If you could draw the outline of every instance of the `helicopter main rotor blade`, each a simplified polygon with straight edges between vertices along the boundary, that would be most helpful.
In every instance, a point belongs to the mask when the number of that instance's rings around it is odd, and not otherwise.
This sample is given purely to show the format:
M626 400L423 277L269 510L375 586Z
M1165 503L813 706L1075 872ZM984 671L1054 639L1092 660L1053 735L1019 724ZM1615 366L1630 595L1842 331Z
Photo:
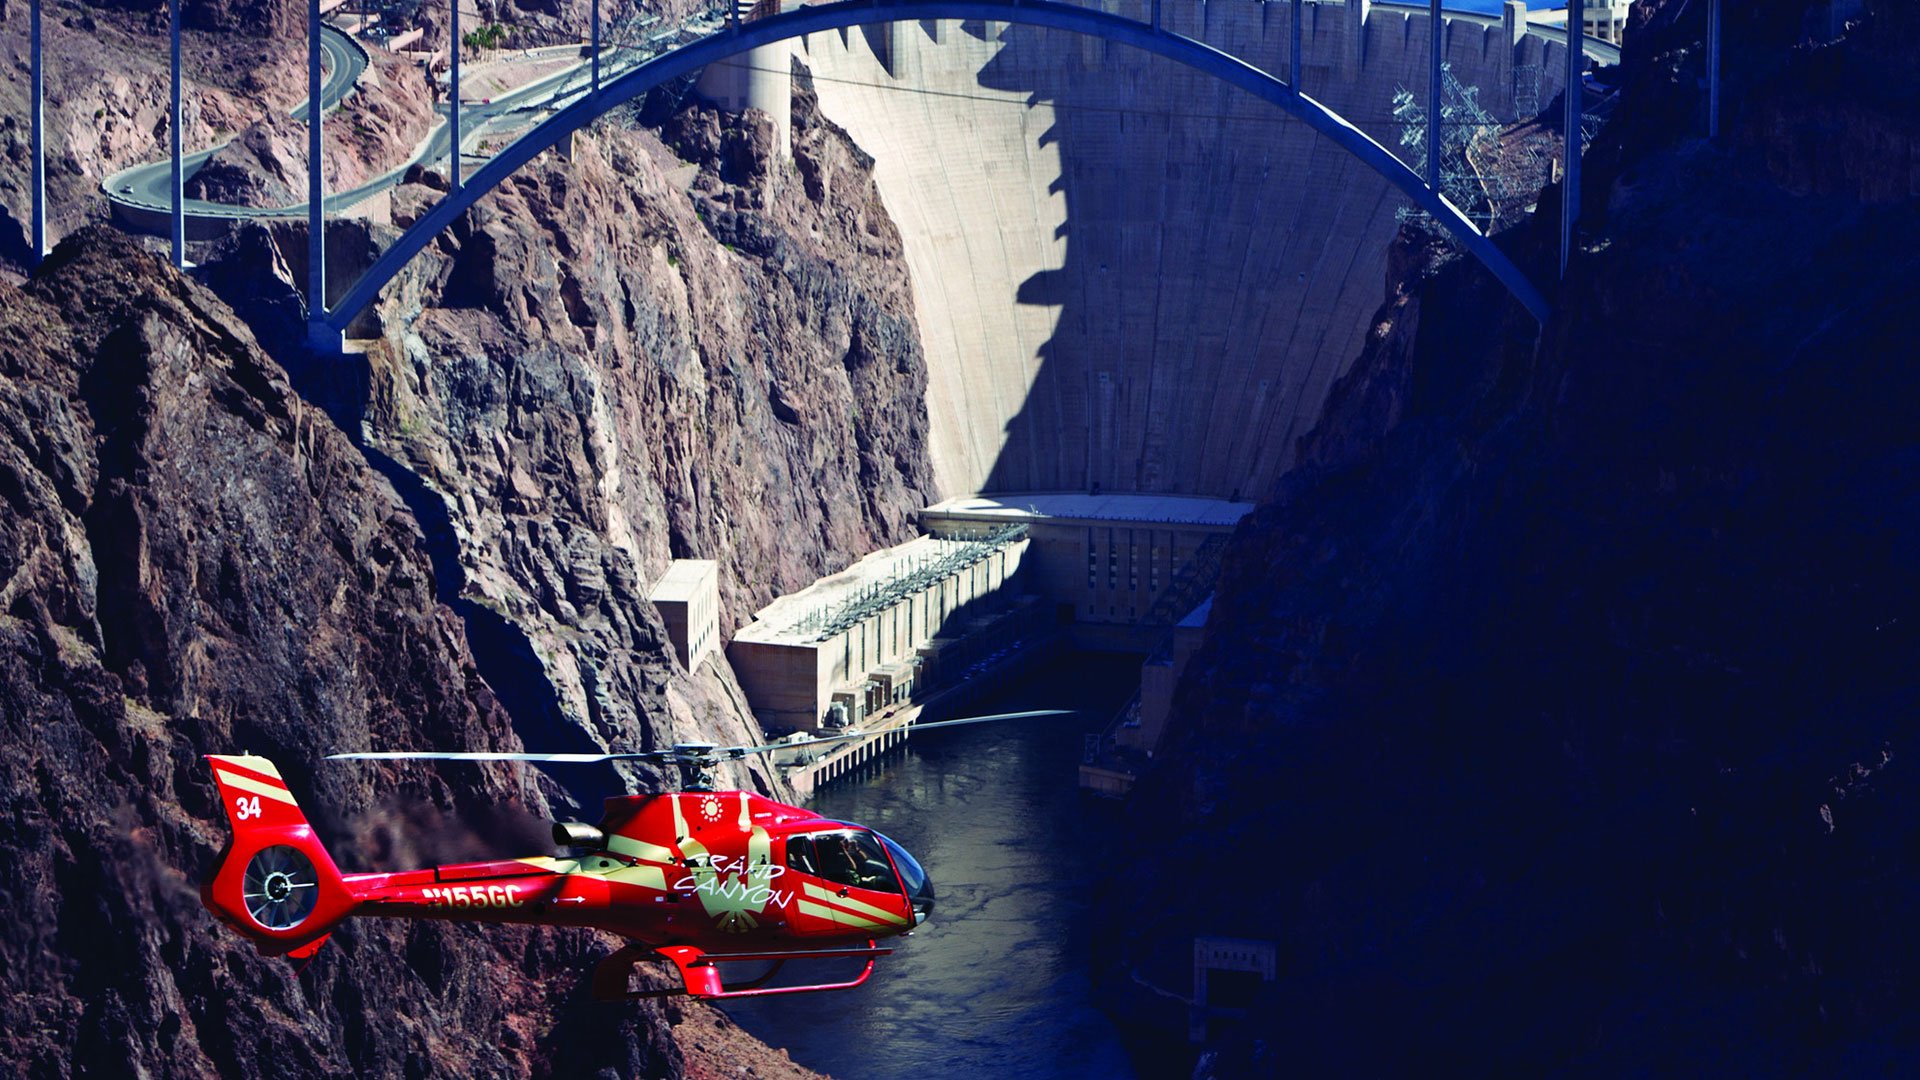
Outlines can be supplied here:
M746 756L821 744L871 737L871 731L813 738L803 743L724 747L685 745L667 750L591 754L583 753L465 752L376 751L329 754L327 760L383 760L516 761L539 763L594 764L624 760L693 764L742 759ZM1073 714L1071 710L1035 710L912 724L905 729L912 732L998 721Z
M1031 711L988 715L925 723L910 724L902 730L912 733L941 728L1007 720L1059 715L1073 715L1073 710L1035 710ZM748 755L815 746L819 744L872 737L873 731L821 737L798 743L772 744L750 747L732 747L718 748L715 753L728 759L737 759Z

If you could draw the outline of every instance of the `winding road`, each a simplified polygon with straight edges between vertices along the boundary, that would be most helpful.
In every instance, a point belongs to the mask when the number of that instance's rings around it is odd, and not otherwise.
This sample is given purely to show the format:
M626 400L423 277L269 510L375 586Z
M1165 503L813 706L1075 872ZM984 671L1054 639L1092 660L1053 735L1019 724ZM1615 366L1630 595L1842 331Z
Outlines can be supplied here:
M107 178L102 187L113 206L116 221L164 235L171 206L169 157L157 161L128 168ZM324 73L321 97L322 110L333 111L353 89L371 60L364 48L339 29L323 25L321 35ZM190 227L195 219L216 219L222 224L239 218L290 216L288 211L229 206L189 198L184 204ZM183 157L183 176L190 179L209 158L229 144L230 140ZM309 105L305 98L290 113L297 119L304 119Z
M465 102L461 109L463 154L499 127L526 123L525 114L557 108L590 90L591 70L585 46L580 47L581 62L481 103ZM163 158L113 174L102 184L117 223L125 228L164 236L169 229L171 160ZM400 183L412 166L445 159L452 133L446 103L434 106L442 120L408 160L359 186L329 195L324 202L325 212L333 215ZM351 91L370 61L365 49L343 32L330 26L322 26L324 84L320 101L324 110L335 109ZM190 239L218 237L230 223L252 219L304 219L308 211L306 201L273 208L239 206L187 198L183 207ZM604 45L601 76L603 84L649 58L686 34L704 35L719 29L717 17L709 15L644 39L639 45ZM183 177L189 178L228 142L183 157ZM304 99L291 113L298 120L306 117L307 103Z

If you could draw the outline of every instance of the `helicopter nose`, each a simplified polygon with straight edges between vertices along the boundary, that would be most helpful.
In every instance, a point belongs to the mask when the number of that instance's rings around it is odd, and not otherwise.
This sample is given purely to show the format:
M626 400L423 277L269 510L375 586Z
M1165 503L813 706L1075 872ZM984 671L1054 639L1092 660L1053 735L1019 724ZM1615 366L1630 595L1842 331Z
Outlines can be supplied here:
M915 891L910 900L917 926L925 922L929 917L935 905L935 893L930 877L925 877L920 883L919 888Z
M890 853L896 869L902 893L908 898L914 917L914 925L918 926L926 921L934 906L934 890L929 876L922 865L904 848L881 834L880 838Z

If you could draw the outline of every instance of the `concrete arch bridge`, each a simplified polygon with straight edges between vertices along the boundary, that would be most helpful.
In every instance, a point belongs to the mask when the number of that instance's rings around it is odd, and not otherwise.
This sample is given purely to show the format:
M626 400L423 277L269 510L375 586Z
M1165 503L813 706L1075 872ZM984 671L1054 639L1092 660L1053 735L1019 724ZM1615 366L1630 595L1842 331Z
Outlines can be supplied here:
M836 3L802 7L743 21L736 15L720 31L665 52L606 81L531 130L475 171L406 230L331 307L313 314L316 337L339 334L427 244L475 202L537 156L601 116L653 88L765 46L826 32L914 21L954 21L1044 28L1111 42L1182 65L1252 96L1296 119L1377 174L1449 232L1539 319L1548 308L1541 291L1439 190L1436 162L1421 174L1356 125L1302 89L1296 73L1302 58L1303 8L1320 9L1326 5L1276 2L1244 5L1265 11L1290 8L1293 41L1286 80L1176 29L1192 12L1226 6L1228 0L1192 4L1142 0L1142 19L1053 0L844 0ZM1442 49L1438 40L1427 43L1436 82ZM1364 0L1354 0L1350 21L1358 25L1367 12ZM1364 31L1348 48L1366 48ZM1411 40L1410 21L1400 35Z

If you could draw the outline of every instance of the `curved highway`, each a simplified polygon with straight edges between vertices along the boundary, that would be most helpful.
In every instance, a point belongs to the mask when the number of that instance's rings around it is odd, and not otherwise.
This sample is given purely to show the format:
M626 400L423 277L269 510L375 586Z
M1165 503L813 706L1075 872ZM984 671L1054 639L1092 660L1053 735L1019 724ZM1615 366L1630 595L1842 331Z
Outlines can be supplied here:
M496 128L526 123L523 115L560 107L590 89L591 71L585 46L580 46L581 62L482 103L467 102L461 108L463 153ZM108 178L102 187L112 206L115 220L124 227L163 234L169 229L171 160L164 159L127 169ZM685 24L640 38L638 44L603 44L602 83L680 42L685 35L702 36L719 31L721 18L713 11L695 15ZM403 163L357 187L329 195L323 204L326 212L333 215L399 183L412 166L445 159L451 136L445 103L434 106L443 119L419 149ZM249 219L304 219L308 213L306 201L273 208L238 206L186 198L183 207L190 237L213 236L232 222ZM333 110L351 90L370 60L361 45L332 26L322 26L322 48L331 63L321 97L323 109ZM224 143L183 157L183 175L189 179ZM655 20L648 18L609 31L625 29L637 35ZM291 113L297 119L305 119L307 104L304 100Z
M163 157L158 161L128 168L107 178L102 187L113 206L117 221L165 231L171 204L170 182L171 160ZM321 31L324 79L321 95L322 110L333 111L351 92L371 60L363 47L341 31L323 24ZM253 216L279 216L278 212L226 206L200 200L185 200L187 217L217 217L224 220ZM183 157L183 177L190 178L214 154L227 145L230 140ZM290 112L294 118L304 120L309 105L305 98Z

